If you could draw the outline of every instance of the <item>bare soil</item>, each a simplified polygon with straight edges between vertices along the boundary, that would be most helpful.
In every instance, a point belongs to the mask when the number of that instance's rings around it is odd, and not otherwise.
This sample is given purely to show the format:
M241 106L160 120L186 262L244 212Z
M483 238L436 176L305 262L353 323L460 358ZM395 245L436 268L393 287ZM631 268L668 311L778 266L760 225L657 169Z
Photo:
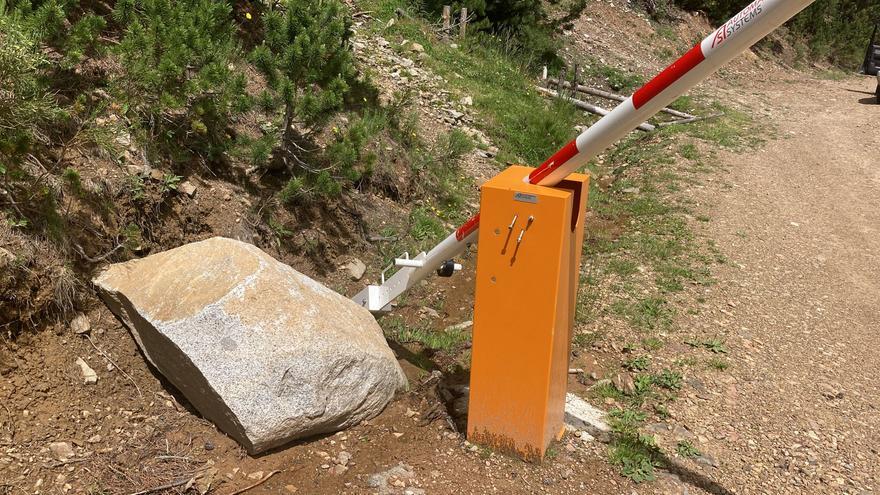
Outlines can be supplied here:
M728 172L694 194L706 204L712 220L702 229L733 262L715 273L719 281L705 304L705 311L681 322L686 332L725 335L734 364L709 392L688 400L676 419L700 436L701 449L711 452L720 465L710 473L717 486L735 493L872 493L880 487L880 395L876 338L880 295L880 213L876 205L880 187L876 140L880 107L869 102L873 79L858 77L829 81L801 77L791 80L751 86L745 91L756 110L762 110L775 125L778 138L745 153L722 152L718 157Z

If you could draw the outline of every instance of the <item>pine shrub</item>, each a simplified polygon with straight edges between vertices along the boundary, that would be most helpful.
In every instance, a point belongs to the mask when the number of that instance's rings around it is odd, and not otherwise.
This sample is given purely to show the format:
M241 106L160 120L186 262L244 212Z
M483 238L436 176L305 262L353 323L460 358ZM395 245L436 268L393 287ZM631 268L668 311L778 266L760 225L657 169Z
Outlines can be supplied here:
M117 50L123 72L115 80L116 92L135 114L152 141L165 145L174 154L193 154L212 160L218 159L233 141L226 131L231 119L248 108L250 101L245 91L245 76L235 65L239 51L229 3L209 0L195 0L183 2L168 0L119 0L113 11L113 19L126 28Z
M0 159L11 160L27 152L34 143L46 141L45 129L58 114L58 110L51 96L41 80L40 75L48 63L40 50L36 39L20 24L13 18L0 16L0 130Z
M265 37L263 42L252 51L249 59L265 77L272 92L261 96L261 106L270 107L268 100L273 99L284 109L283 124L281 128L283 144L289 145L294 136L291 126L299 124L309 131L326 122L333 113L342 106L356 72L350 45L351 21L344 5L338 0L311 1L307 0L288 0L279 7L268 10L263 14Z

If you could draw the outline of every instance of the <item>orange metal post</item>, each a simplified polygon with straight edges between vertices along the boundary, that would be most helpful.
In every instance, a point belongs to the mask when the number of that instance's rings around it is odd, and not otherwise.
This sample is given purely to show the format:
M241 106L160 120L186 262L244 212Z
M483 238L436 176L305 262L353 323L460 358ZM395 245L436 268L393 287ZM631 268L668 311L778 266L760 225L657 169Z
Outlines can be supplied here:
M529 460L541 460L550 442L562 434L569 351L579 273L584 218L589 176L574 173L554 187L532 185L522 181L533 169L514 165L482 186L478 257L468 423L468 439L497 449L516 453Z

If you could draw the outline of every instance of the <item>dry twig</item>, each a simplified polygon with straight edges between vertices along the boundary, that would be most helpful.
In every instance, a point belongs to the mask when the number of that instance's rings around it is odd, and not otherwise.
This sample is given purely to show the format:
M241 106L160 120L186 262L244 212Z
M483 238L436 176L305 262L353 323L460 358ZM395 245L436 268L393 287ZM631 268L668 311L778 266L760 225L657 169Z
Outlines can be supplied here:
M262 484L270 478L276 474L280 473L280 470L274 470L266 475L265 477L253 484L239 490L237 490L227 495L238 495L245 492L250 490Z
M131 495L144 495L155 492L168 489L187 484L193 477L185 477L164 485L159 486L148 489L130 494Z
M133 384L141 398L143 397L141 390L137 384L129 374L127 373L112 360L109 355L102 350L96 346L91 338L88 334L83 334L95 350L96 350L106 359L117 369Z

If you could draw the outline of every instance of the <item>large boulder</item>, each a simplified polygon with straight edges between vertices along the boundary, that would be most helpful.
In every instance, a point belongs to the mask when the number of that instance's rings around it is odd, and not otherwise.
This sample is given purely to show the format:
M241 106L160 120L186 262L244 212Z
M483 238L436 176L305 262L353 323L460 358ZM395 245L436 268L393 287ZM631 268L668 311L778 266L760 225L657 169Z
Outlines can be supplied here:
M366 309L267 255L255 246L218 236L134 261L111 265L94 280L106 304L130 330L147 359L207 418L255 454L295 439L346 428L378 414L407 381L375 320Z

